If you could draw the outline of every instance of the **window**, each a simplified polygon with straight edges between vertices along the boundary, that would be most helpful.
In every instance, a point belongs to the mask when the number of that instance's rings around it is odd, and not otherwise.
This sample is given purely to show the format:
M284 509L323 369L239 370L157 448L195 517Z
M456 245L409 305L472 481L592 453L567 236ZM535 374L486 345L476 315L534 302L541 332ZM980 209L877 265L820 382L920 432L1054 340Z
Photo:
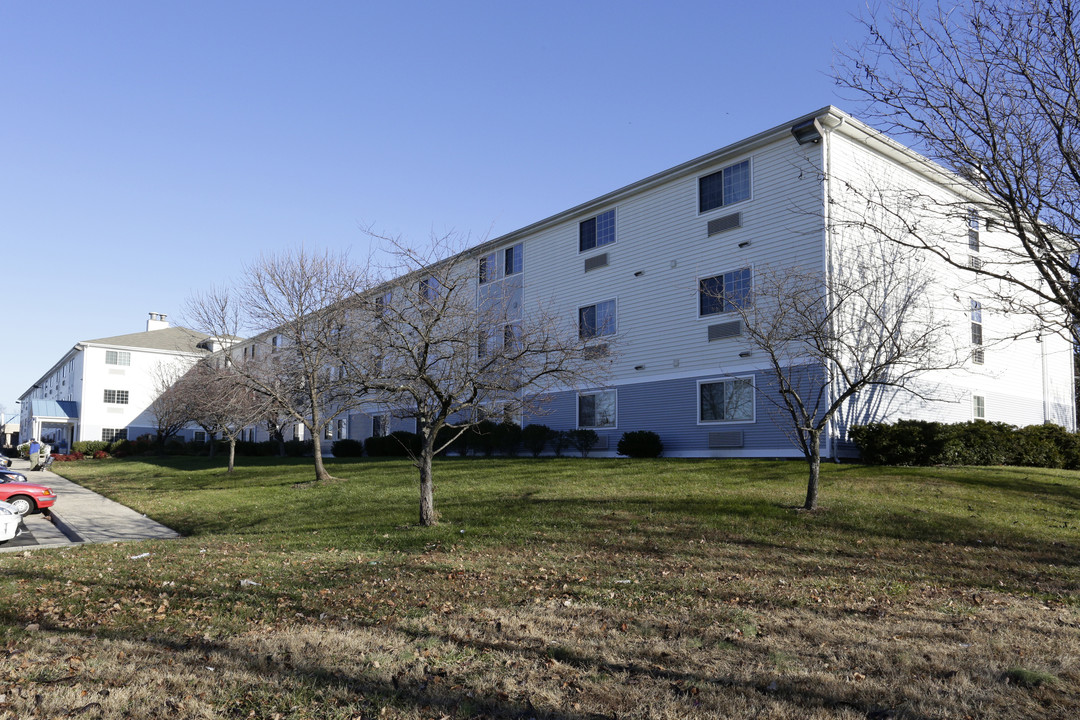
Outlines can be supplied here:
M418 291L422 299L429 302L434 302L438 295L438 280L433 277L429 277L420 281L418 287Z
M579 251L581 252L616 242L615 221L615 210L612 209L587 220L583 221L579 224Z
M578 428L616 428L616 410L617 398L615 389L595 392L578 394Z
M752 273L748 267L719 275L706 278L699 280L699 316L707 316L727 312L746 307L751 303Z
M699 383L699 422L704 423L733 422L754 422L755 391L752 378L732 378L730 379L703 381Z
M387 292L374 298L374 304L376 316L381 318L385 314L386 308L391 304L392 292Z
M985 420L986 416L985 400L984 396L975 395L972 397L973 405L972 403L973 418L977 420Z
M492 253L479 259L479 283L483 284L497 280L497 270L496 253Z
M102 441L109 442L120 440L127 440L127 429L125 428L116 429L110 428L102 428Z
M523 269L523 248L522 244L518 244L504 250L504 274L508 276L520 273Z
M201 443L206 441L206 435L205 431L195 431L193 438L195 442L199 442Z
M107 350L105 354L105 361L107 365L130 366L131 353L127 351L121 351Z
M979 235L980 221L978 210L973 208L968 210L968 237L969 249L974 252L980 252L980 239Z
M975 300L971 300L971 341L974 346L981 346L983 343L983 337L982 316L981 303Z
M589 339L595 337L616 334L616 308L614 300L608 300L597 304L579 308L579 335L581 339Z
M372 418L372 430L371 437L382 437L387 434L386 417L385 415L374 415Z
M348 420L345 418L339 418L337 422L338 427L337 432L337 437L340 439L347 438L348 434Z
M721 207L733 204L750 198L751 179L750 170L750 161L746 160L724 168L719 171L699 178L699 212L703 213Z
M522 347L521 336L521 327L516 324L506 324L503 329L503 347L505 351L513 353L520 351Z
M104 402L112 404L128 404L129 400L129 391L125 390L114 390L106 389L104 392Z
M281 345L281 335L274 335L271 339L271 352L277 352Z

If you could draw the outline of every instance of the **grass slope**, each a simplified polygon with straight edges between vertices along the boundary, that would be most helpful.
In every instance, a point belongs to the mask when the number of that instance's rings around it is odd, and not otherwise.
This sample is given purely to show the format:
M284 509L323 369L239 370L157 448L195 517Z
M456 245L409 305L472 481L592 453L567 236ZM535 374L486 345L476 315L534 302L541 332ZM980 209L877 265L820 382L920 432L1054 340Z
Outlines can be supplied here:
M899 469L848 465L823 467L822 511L801 513L805 465L764 461L548 459L441 460L436 467L438 528L419 529L416 472L402 461L336 461L329 468L341 481L310 486L311 462L250 459L232 475L204 459L81 462L57 466L61 472L184 533L185 539L0 555L0 718L58 717L455 718L483 717L560 718L1011 718L1080 716L1079 474L1023 468Z

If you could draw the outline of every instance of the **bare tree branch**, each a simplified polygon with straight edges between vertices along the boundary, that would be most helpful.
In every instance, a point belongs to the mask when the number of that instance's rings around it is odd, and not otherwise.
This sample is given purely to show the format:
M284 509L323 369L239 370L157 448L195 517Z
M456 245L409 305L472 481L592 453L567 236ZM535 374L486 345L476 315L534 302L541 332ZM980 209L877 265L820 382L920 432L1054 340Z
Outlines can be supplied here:
M522 247L502 249L497 255L463 251L460 240L452 236L435 238L428 248L417 249L396 238L374 236L384 242L397 264L388 270L394 279L364 298L361 310L367 319L368 341L348 361L351 377L358 379L377 402L398 417L416 418L422 449L414 459L421 479L420 522L425 525L435 524L432 459L465 431L489 415L520 417L524 412L537 412L552 392L597 383L613 358L613 349L580 332L573 318L544 300L524 304L521 270L515 270L513 253Z
M917 198L927 209L936 204L938 215L962 218L973 207L996 233L986 233L980 239L990 258L975 270L981 279L997 281L996 297L1002 308L1031 313L1040 318L1044 327L1075 337L1080 300L1076 278L1077 257L1080 252L1080 49L1077 11L1071 0L1024 0L1020 2L973 0L927 7L907 0L898 0L887 9L872 13L862 20L868 35L864 43L839 55L836 83L868 104L864 116L877 121L881 129L903 138L964 180L959 201L941 202L941 198ZM968 255L947 251L931 232L914 232L907 240L958 268L969 269Z

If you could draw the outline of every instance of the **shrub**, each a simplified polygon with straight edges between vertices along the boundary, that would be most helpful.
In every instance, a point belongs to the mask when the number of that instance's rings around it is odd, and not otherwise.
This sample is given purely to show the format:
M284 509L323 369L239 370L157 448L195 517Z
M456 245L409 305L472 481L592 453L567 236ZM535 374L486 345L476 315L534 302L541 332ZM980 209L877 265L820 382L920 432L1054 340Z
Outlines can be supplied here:
M570 444L569 431L553 431L550 437L550 441L555 457L561 458L563 452Z
M104 459L108 457L108 454L103 450L97 450L93 452L93 459Z
M491 457L495 452L497 445L497 436L498 426L493 422L489 420L483 420L472 427L469 433L470 436L468 442L469 446L480 452L486 457Z
M167 439L164 444L164 449L166 453L173 455L187 455L187 449L186 444L183 438L173 436Z
M1005 465L1013 453L1016 427L1002 423L977 420L969 422L940 426L945 439L943 451L936 457L931 458L926 464L964 465Z
M587 457L593 448L599 441L599 437L596 432L590 429L576 429L567 432L567 438L570 444L578 450L583 458Z
M1019 429L1005 423L980 421L946 424L906 420L889 425L873 424L851 428L849 435L857 443L863 461L870 464L907 465L1013 465L1061 468L1080 468L1080 436L1056 425L1035 425Z
M370 457L402 457L409 456L410 452L414 454L419 454L421 444L419 435L406 431L395 431L389 435L381 437L370 437L365 444L365 450Z
M28 459L29 455L29 449L30 445L28 442L18 445L18 456L24 459Z
M511 421L503 421L495 428L495 443L498 450L508 456L515 457L518 452L522 437L522 428L518 424Z
M111 442L106 441L77 441L72 444L72 452L79 452L90 455L100 450L108 451Z
M635 458L657 458L663 453L663 445L658 434L653 431L637 431L625 432L617 443L617 454Z
M292 439L284 442L284 451L286 457L301 457L314 455L314 443L310 440L300 440ZM271 455L276 455L280 453L281 446L278 440L267 441L272 445L273 450Z
M551 439L553 432L548 426L540 424L530 424L522 429L521 441L526 450L530 452L533 457L538 457L543 451L545 447Z
M890 425L878 423L853 427L849 431L849 435L859 448L863 461L869 464L898 465L925 465L941 462L940 458L945 450L946 438L942 431L943 426L939 423L914 420L902 420Z
M361 441L350 439L340 439L333 443L331 448L335 457L361 457L363 454L364 446Z
M134 444L124 438L123 440L116 440L110 443L107 452L114 457L121 458L134 454Z
M468 451L468 440L467 442L468 431L463 432L458 428L443 426L437 434L435 443L436 449L448 445L440 454L444 454L455 453L461 456L465 456Z

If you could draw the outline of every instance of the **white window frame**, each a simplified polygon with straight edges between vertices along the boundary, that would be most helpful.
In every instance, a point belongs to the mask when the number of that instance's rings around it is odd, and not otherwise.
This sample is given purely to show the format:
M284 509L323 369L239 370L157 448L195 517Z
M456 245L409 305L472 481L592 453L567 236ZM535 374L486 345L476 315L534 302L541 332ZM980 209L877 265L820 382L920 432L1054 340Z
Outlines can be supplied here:
M386 413L371 415L372 424L371 437L386 437L389 433L388 421L390 419ZM381 432L376 435L376 422L382 427L378 428Z
M747 202L754 199L754 195L753 191L754 165L753 157L748 157L741 160L728 163L719 169L696 176L695 181L696 189L696 196L699 216L705 215L743 202ZM749 193L747 197L741 200L737 200L730 203L724 203L706 210L701 210L701 187L700 182L703 178L723 172L745 162L748 164L749 180ZM724 179L721 175L721 183Z
M972 420L986 420L986 400L985 395L980 395L972 394Z
M505 247L498 253L502 262L500 269L504 277L512 277L523 273L524 269L524 248L523 243L517 243L512 245ZM506 272L506 253L514 250L516 247L521 260L521 269L511 272Z
M579 339L588 341L597 339L617 336L619 323L618 317L619 311L618 297L612 297L579 306L576 314L575 321L577 325L579 334ZM614 323L614 327L610 332L593 334L588 337L581 336L581 311L590 307L594 308L604 303L612 302L614 309L613 313Z
M617 244L619 235L619 215L617 206L594 214L579 221L578 224L578 253L581 254L595 251L599 249ZM597 243L589 248L581 248L581 225L590 220L598 220L599 217L608 213L612 213L614 229L614 239L610 242L601 244Z
M754 302L755 266L751 264L714 273L704 274L697 277L695 281L695 309L698 319L707 319L713 322L716 318L731 317L737 315L737 310L723 310L713 313L705 314L701 313L701 283L705 280L747 270L750 274L749 302L747 307L752 307Z
M125 405L130 404L130 393L128 390L104 389L103 398L103 402L106 404L110 404ZM109 400L109 393L113 393L113 399Z
M738 376L724 376L700 379L696 384L695 402L697 407L697 425L708 426L740 424L751 424L756 423L756 375L740 375ZM750 408L752 413L750 419L715 420L703 420L702 415L701 388L705 384L733 383L741 380L749 381L752 395Z
M105 364L119 366L131 366L131 354L129 351L111 350L105 350ZM110 355L112 355L112 361L110 361Z
M576 429L610 430L618 428L618 392L617 388L610 388L608 389L602 389L586 391L580 391L576 394L575 401ZM583 425L581 422L581 403L580 401L583 396L592 396L605 395L607 394L612 395L614 400L613 405L612 418L613 422L609 425Z
M496 281L500 278L499 265L499 251L494 251L478 258L478 284L483 285Z
M102 442L113 442L117 440L127 440L127 427L123 428L102 428Z
M973 252L977 253L981 251L981 219L980 214L977 208L969 208L966 219L968 244L969 252Z

